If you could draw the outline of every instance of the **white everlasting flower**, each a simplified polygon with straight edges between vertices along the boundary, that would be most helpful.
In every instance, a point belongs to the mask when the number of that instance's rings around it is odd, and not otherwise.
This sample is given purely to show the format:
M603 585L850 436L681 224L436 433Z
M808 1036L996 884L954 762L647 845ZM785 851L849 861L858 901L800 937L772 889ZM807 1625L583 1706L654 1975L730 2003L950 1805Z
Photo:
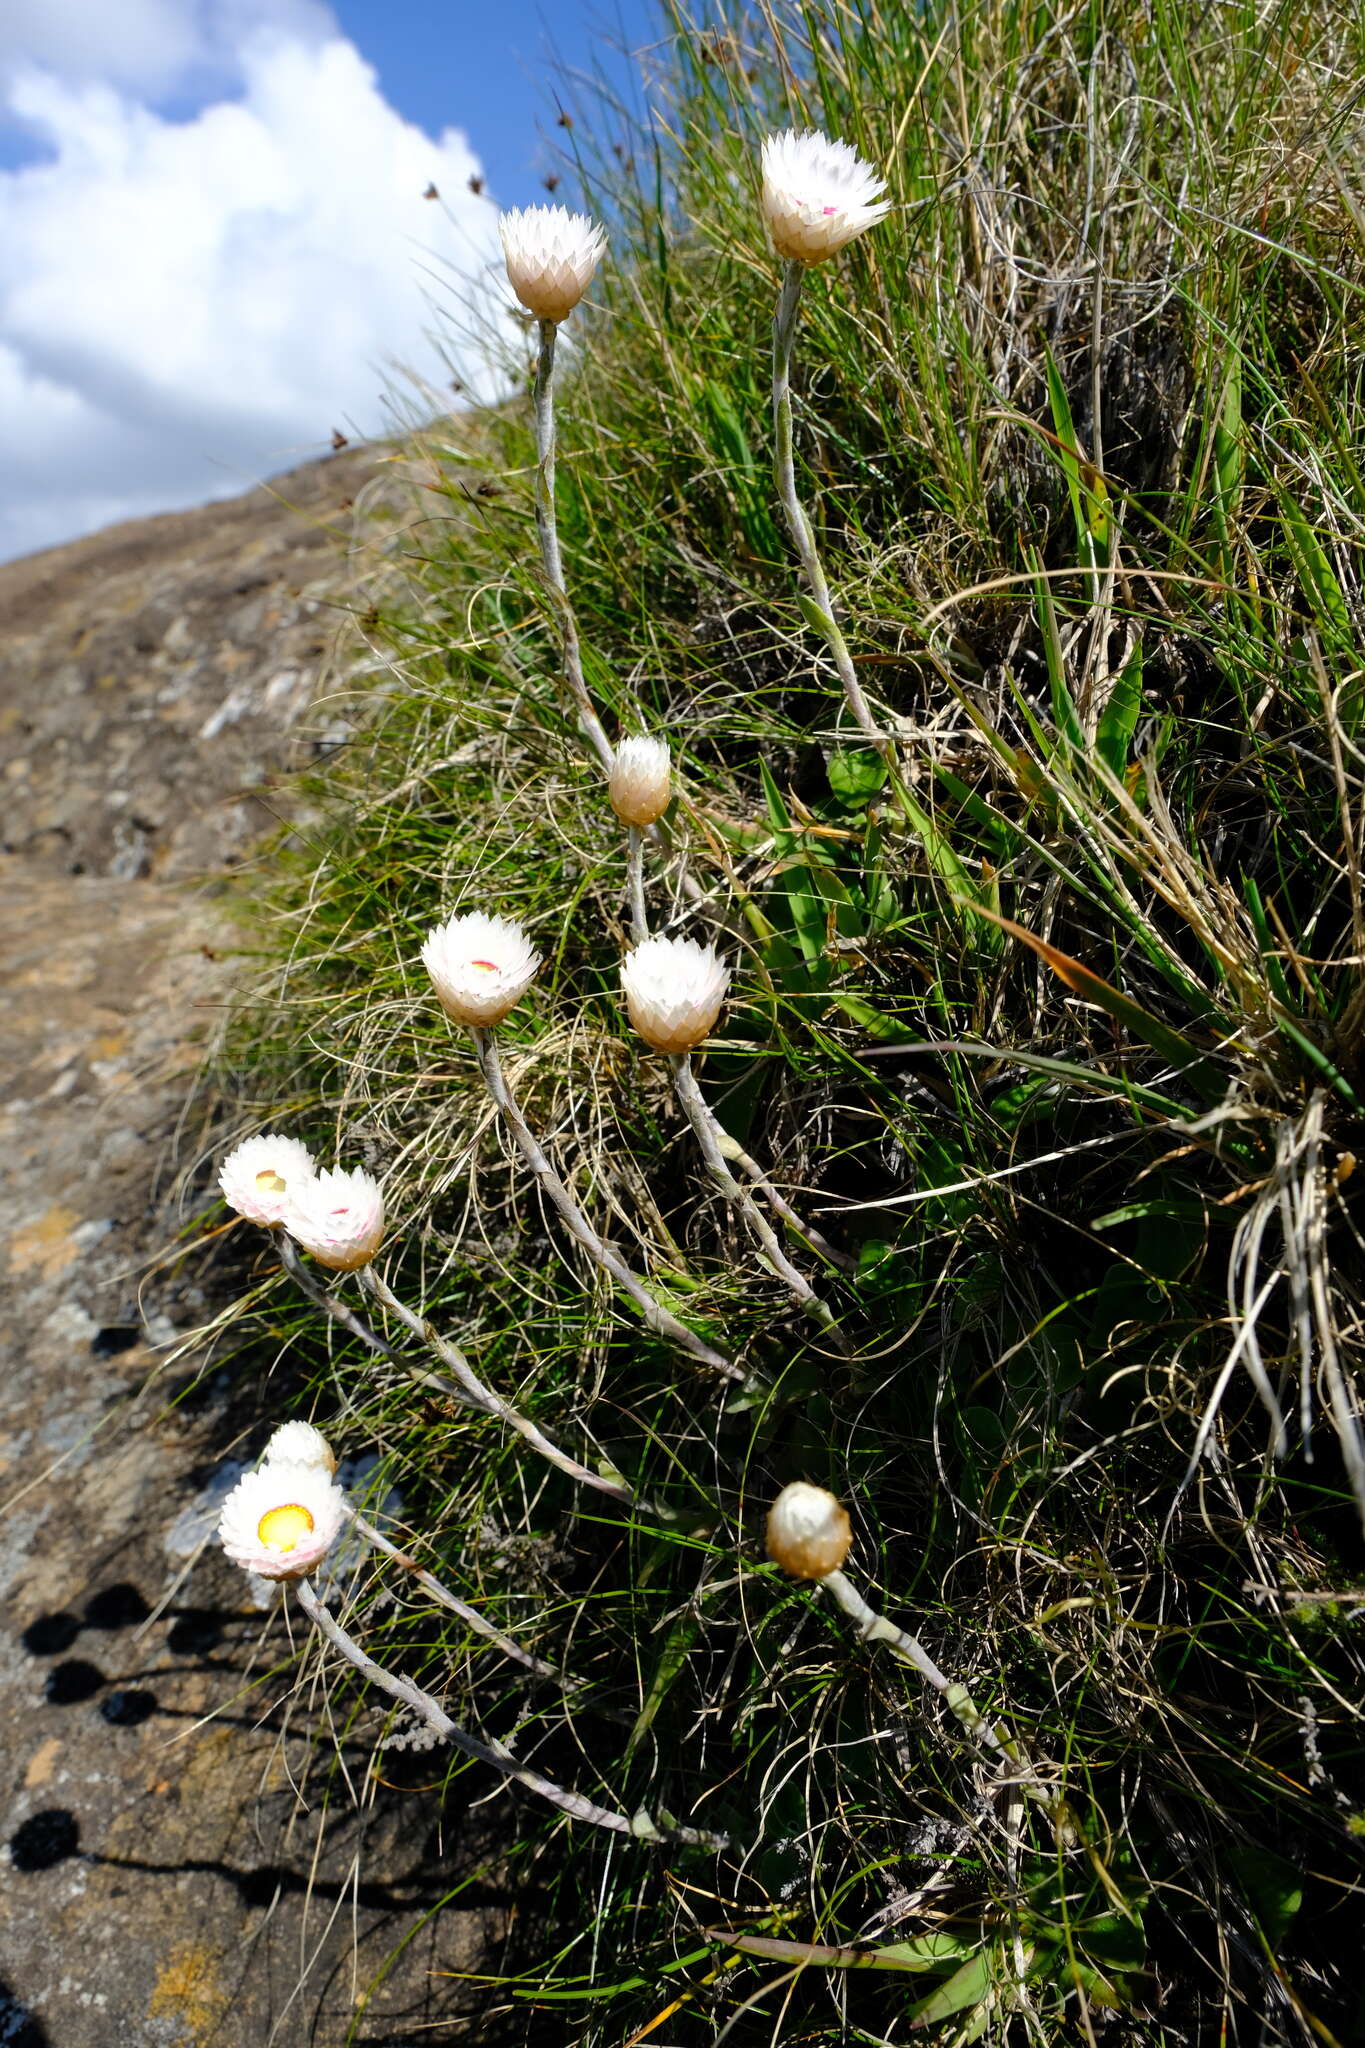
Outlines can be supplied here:
M541 205L502 213L499 226L508 278L519 301L540 320L562 322L583 297L606 248L605 231L585 215L571 213L563 207Z
M377 1181L364 1170L344 1171L325 1170L300 1189L283 1216L286 1227L295 1240L319 1262L335 1270L351 1271L367 1264L382 1243L385 1219L383 1198Z
M815 131L789 130L766 139L762 151L762 208L777 254L810 265L824 260L881 220L891 208L880 198L885 183L851 147Z
M228 1205L248 1220L268 1227L281 1222L291 1195L317 1174L313 1157L301 1142L271 1133L246 1140L225 1157L219 1173L219 1186Z
M267 1464L283 1462L302 1465L324 1471L329 1477L336 1472L337 1460L325 1438L312 1424L299 1420L293 1420L274 1429L263 1454L263 1462Z
M767 1550L773 1561L795 1578L819 1579L842 1566L852 1544L852 1533L848 1514L836 1497L825 1489L800 1481L785 1486L774 1503L767 1518Z
M675 1054L688 1051L702 1042L716 1025L731 975L714 950L690 940L657 938L646 939L627 954L621 965L621 978L631 1025L654 1049Z
M272 1459L255 1471L246 1473L224 1500L218 1525L218 1534L228 1556L244 1569L271 1579L295 1579L316 1569L341 1530L345 1517L344 1495L330 1474L319 1465Z
M629 826L642 827L656 822L667 808L671 797L671 752L666 740L650 737L633 737L623 741L615 748L609 780L610 800L618 818Z
M422 945L422 959L444 1009L455 1022L484 1028L499 1023L519 1001L538 970L539 958L519 923L501 917L474 913L454 917L432 930Z

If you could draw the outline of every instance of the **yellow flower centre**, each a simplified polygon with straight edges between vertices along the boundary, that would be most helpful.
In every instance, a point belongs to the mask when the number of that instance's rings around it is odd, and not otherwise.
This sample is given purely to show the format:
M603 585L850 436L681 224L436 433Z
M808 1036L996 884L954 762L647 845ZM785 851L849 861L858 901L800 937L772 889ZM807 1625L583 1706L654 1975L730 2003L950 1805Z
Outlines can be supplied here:
M267 1169L257 1174L255 1183L260 1193L277 1195L286 1192L287 1183L284 1178L273 1169Z
M258 1526L258 1539L265 1548L285 1553L294 1549L302 1539L313 1531L315 1525L313 1515L301 1504L289 1503L270 1509L261 1519Z

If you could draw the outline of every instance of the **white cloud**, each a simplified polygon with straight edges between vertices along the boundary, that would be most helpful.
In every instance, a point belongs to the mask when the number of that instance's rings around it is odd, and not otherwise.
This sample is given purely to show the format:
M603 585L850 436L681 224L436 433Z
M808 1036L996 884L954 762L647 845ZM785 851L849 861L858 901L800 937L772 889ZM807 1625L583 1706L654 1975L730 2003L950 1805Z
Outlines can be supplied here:
M0 559L130 514L223 495L320 450L335 425L364 432L381 428L386 367L401 363L436 382L447 375L430 340L433 296L457 309L441 265L476 277L496 246L493 209L466 189L479 165L458 130L431 141L384 102L372 70L310 0L254 0L216 1L206 12L168 0L100 7L128 30L123 75L91 43L83 73L54 40L48 67L27 60L2 73L11 112L45 143L46 158L0 173ZM225 62L220 36L232 19L241 37L230 53L237 89L183 121L168 120L122 82L135 74L144 92L160 90L149 49L189 72ZM87 14L80 0L40 0L43 19L73 38ZM471 344L459 370L474 383L481 370ZM429 181L441 189L445 210L422 199ZM218 45L203 30L211 13Z

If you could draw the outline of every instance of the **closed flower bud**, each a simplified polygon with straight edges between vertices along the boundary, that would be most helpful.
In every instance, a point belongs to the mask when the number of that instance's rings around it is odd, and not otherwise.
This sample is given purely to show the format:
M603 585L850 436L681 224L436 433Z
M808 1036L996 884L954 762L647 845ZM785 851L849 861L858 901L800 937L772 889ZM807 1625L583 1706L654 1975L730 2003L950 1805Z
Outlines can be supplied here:
M626 955L620 971L630 1022L639 1035L656 1050L676 1054L690 1051L709 1035L718 1019L731 975L714 950L690 940L657 938L646 939Z
M284 1218L285 1225L298 1244L322 1264L335 1270L352 1271L367 1264L382 1243L385 1219L383 1198L377 1181L364 1170L346 1171L325 1170L303 1187L289 1205Z
M610 800L618 818L627 825L642 827L655 823L663 814L671 799L671 756L668 742L650 737L634 737L622 741L615 750L609 780Z
M848 144L829 139L820 132L789 130L766 139L762 152L762 210L778 255L810 265L826 259L881 220L890 210L889 203L879 200L885 184Z
M453 1020L468 1026L487 1027L499 1023L522 997L538 969L539 959L521 926L513 920L471 912L454 918L430 932L422 947L422 959L443 1007Z
M769 1511L766 1536L768 1553L772 1560L793 1577L816 1580L841 1567L851 1547L852 1533L848 1514L836 1497L826 1490L798 1480L784 1487Z
M329 1473L315 1464L272 1459L255 1471L245 1474L224 1500L217 1530L227 1556L244 1569L274 1580L297 1579L313 1572L339 1534L345 1519L345 1497Z
M584 296L607 244L604 230L585 215L573 214L561 206L537 206L505 212L500 218L499 227L508 278L519 301L540 320L561 323Z
M302 1465L323 1471L329 1477L336 1472L337 1460L326 1440L314 1426L301 1420L293 1420L276 1428L268 1441L262 1460L267 1464L283 1462Z

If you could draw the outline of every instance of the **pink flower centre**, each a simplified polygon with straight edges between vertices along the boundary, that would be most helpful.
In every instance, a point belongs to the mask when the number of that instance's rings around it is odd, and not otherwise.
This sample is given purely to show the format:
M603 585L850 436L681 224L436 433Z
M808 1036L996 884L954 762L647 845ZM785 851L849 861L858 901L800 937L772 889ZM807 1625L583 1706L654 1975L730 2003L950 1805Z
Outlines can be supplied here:
M469 964L474 968L488 972L497 972L497 962L479 959L474 959Z

